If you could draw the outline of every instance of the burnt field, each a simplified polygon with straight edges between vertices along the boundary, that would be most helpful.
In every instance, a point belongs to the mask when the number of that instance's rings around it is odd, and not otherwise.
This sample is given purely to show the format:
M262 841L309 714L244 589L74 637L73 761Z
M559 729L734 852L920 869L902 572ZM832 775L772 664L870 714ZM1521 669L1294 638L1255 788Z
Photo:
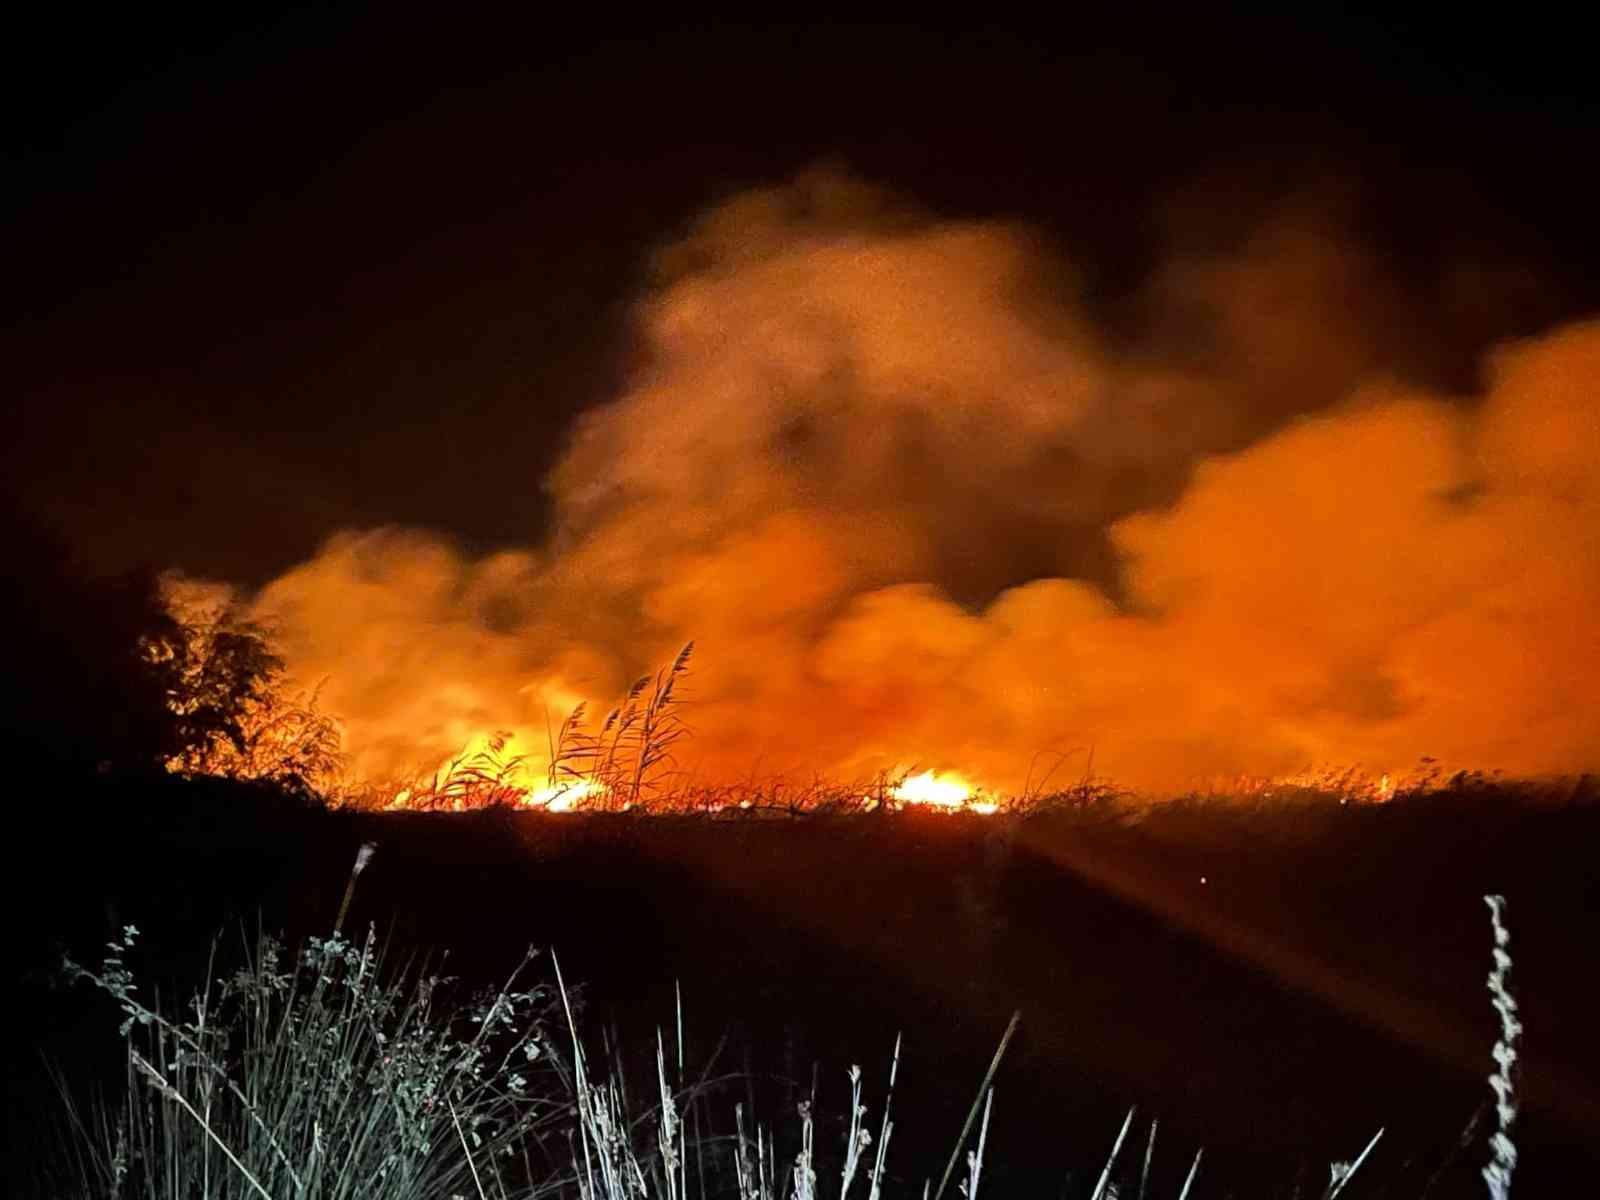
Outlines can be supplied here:
M349 910L348 933L373 927L402 951L448 951L447 972L470 984L496 981L530 944L556 948L566 978L584 983L582 1025L598 1059L606 1043L620 1050L633 1095L649 1097L656 1025L673 1041L675 982L682 985L687 1065L722 1080L692 1108L701 1135L731 1133L733 1104L743 1102L787 1139L815 1079L821 1164L837 1154L849 1107L848 1067L857 1062L875 1129L896 1034L904 1033L889 1172L906 1195L940 1172L1010 1014L1020 1009L1021 1027L998 1071L985 1177L994 1195L1087 1195L1130 1104L1142 1158L1148 1118L1160 1119L1150 1185L1174 1196L1196 1148L1207 1148L1195 1194L1322 1192L1329 1160L1352 1160L1380 1126L1386 1133L1346 1195L1479 1195L1491 1107L1458 1153L1464 1131L1485 1101L1497 1024L1484 983L1491 962L1486 892L1506 895L1522 1035L1519 1195L1559 1194L1600 1168L1600 938L1600 807L1581 789L1539 794L1475 784L1373 806L1305 796L1288 803L1177 802L1135 812L1104 803L1010 819L922 812L807 818L360 814L303 809L238 786L167 781L132 800L125 785L56 809L11 847L22 920L11 986L24 1014L10 1036L12 1164L46 1125L51 1100L41 1050L79 1084L120 1073L114 1005L59 981L49 966L61 948L88 962L123 923L143 931L136 967L180 990L202 979L212 932L225 931L220 960L236 957L242 921L298 938L330 929L359 843L379 842Z

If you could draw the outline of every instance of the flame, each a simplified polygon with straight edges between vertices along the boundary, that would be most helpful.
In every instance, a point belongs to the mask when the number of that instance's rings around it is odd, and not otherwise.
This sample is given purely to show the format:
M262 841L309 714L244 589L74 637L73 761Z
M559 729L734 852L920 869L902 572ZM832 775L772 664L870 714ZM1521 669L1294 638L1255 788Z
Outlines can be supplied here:
M581 807L585 799L601 796L607 789L597 781L585 779L557 786L550 786L530 790L521 802L522 807L539 808L552 813L571 812Z
M975 799L980 790L959 775L953 774L940 775L935 770L927 770L908 778L889 790L889 798L901 805L921 805L949 811L968 811L984 815L991 815L998 811L998 804L992 801Z
M1600 708L1588 700L1600 668L1599 319L1495 350L1475 398L1395 382L1414 348L1372 247L1321 220L1283 213L1233 246L1160 263L1149 287L1149 340L1104 327L1027 229L935 219L851 179L805 178L727 201L661 253L634 313L640 368L577 422L549 476L550 527L528 514L528 545L479 556L423 528L346 529L260 591L249 608L277 631L290 672L340 719L352 775L402 781L411 762L437 761L483 729L508 730L535 748L580 698L604 707L691 637L705 647L685 699L694 734L679 751L700 782L732 788L758 771L793 786L818 777L853 787L931 751L999 795L1036 793L1038 774L1069 780L1092 746L1095 772L1122 787L1172 795L1221 776L1286 780L1306 762L1363 763L1385 799L1424 753L1446 769L1575 774L1600 768ZM898 803L981 811L957 775L907 780ZM536 772L520 785L530 804L581 806L594 796L541 796Z
M555 786L531 787L521 793L514 803L518 807L560 813L572 812L584 806L585 802L601 797L607 792L605 786L597 781L584 779ZM414 807L415 792L410 788L402 788L383 806L390 810L404 810ZM469 798L453 797L441 806L450 811L461 811L478 806Z
M929 770L909 778L891 790L891 796L904 803L923 804L947 808L958 808L964 805L973 792L972 788L958 777L950 776L940 779L934 771Z
M1426 791L1440 783L1444 777L1434 760L1425 758L1415 769L1372 774L1358 766L1342 769L1307 770L1271 777L1231 776L1210 780L1206 791L1213 795L1269 800L1296 794L1315 794L1338 798L1341 804L1387 803L1401 791Z

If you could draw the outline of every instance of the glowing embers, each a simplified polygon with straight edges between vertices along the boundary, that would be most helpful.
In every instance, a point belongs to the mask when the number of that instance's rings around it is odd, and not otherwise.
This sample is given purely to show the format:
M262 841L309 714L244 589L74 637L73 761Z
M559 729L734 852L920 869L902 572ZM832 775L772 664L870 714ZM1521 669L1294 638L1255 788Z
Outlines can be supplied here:
M1240 776L1208 781L1203 787L1204 794L1251 800L1290 800L1316 797L1337 798L1341 805L1386 803L1394 799L1398 792L1424 790L1436 782L1440 775L1432 758L1424 758L1418 769L1374 776L1362 767L1309 769L1299 772L1272 777Z

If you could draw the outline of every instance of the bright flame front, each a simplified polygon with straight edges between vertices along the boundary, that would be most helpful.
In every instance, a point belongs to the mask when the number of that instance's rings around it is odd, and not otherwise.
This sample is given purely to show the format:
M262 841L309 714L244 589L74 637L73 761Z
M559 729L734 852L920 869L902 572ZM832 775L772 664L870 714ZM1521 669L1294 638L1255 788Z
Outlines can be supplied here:
M995 803L972 799L978 790L958 776L948 775L941 777L932 769L908 778L890 790L890 797L901 804L924 805L947 810L964 810L986 815L995 813L998 807Z
M605 792L604 785L592 780L580 780L558 786L530 790L522 802L523 807L541 808L549 812L567 812L575 810L586 799L598 797Z

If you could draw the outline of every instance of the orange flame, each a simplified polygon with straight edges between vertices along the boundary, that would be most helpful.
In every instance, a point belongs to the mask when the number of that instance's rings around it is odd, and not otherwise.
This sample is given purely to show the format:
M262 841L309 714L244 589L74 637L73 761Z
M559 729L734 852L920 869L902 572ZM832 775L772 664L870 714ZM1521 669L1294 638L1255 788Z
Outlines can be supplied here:
M581 780L557 786L549 786L530 790L521 802L523 807L538 808L554 813L571 812L581 807L586 799L602 795L605 791L604 785L592 780Z
M992 801L976 799L979 790L957 774L940 774L933 770L927 770L908 778L889 790L889 796L901 805L921 805L949 811L967 811L984 815L991 815L998 811L998 804Z
M554 529L525 547L478 558L422 529L345 530L254 598L301 684L322 680L354 774L386 779L497 728L534 747L579 697L603 704L690 637L702 642L682 753L699 781L732 786L758 769L780 779L869 780L931 750L999 795L1029 792L1030 763L1040 754L1094 746L1096 771L1121 786L1172 793L1221 777L1288 780L1305 762L1367 763L1383 800L1422 754L1456 769L1575 774L1600 768L1600 473L1600 321L1573 325L1494 353L1474 402L1374 377L1398 326L1366 316L1381 264L1341 234L1274 218L1232 251L1166 263L1149 287L1154 327L1179 331L1180 345L1129 346L1078 300L1026 229L934 221L854 180L808 177L719 206L655 261L655 282L636 308L642 368L610 401L585 414L547 480ZM981 812L959 775L909 781L897 802ZM563 810L593 796L542 796L528 783L529 802Z

